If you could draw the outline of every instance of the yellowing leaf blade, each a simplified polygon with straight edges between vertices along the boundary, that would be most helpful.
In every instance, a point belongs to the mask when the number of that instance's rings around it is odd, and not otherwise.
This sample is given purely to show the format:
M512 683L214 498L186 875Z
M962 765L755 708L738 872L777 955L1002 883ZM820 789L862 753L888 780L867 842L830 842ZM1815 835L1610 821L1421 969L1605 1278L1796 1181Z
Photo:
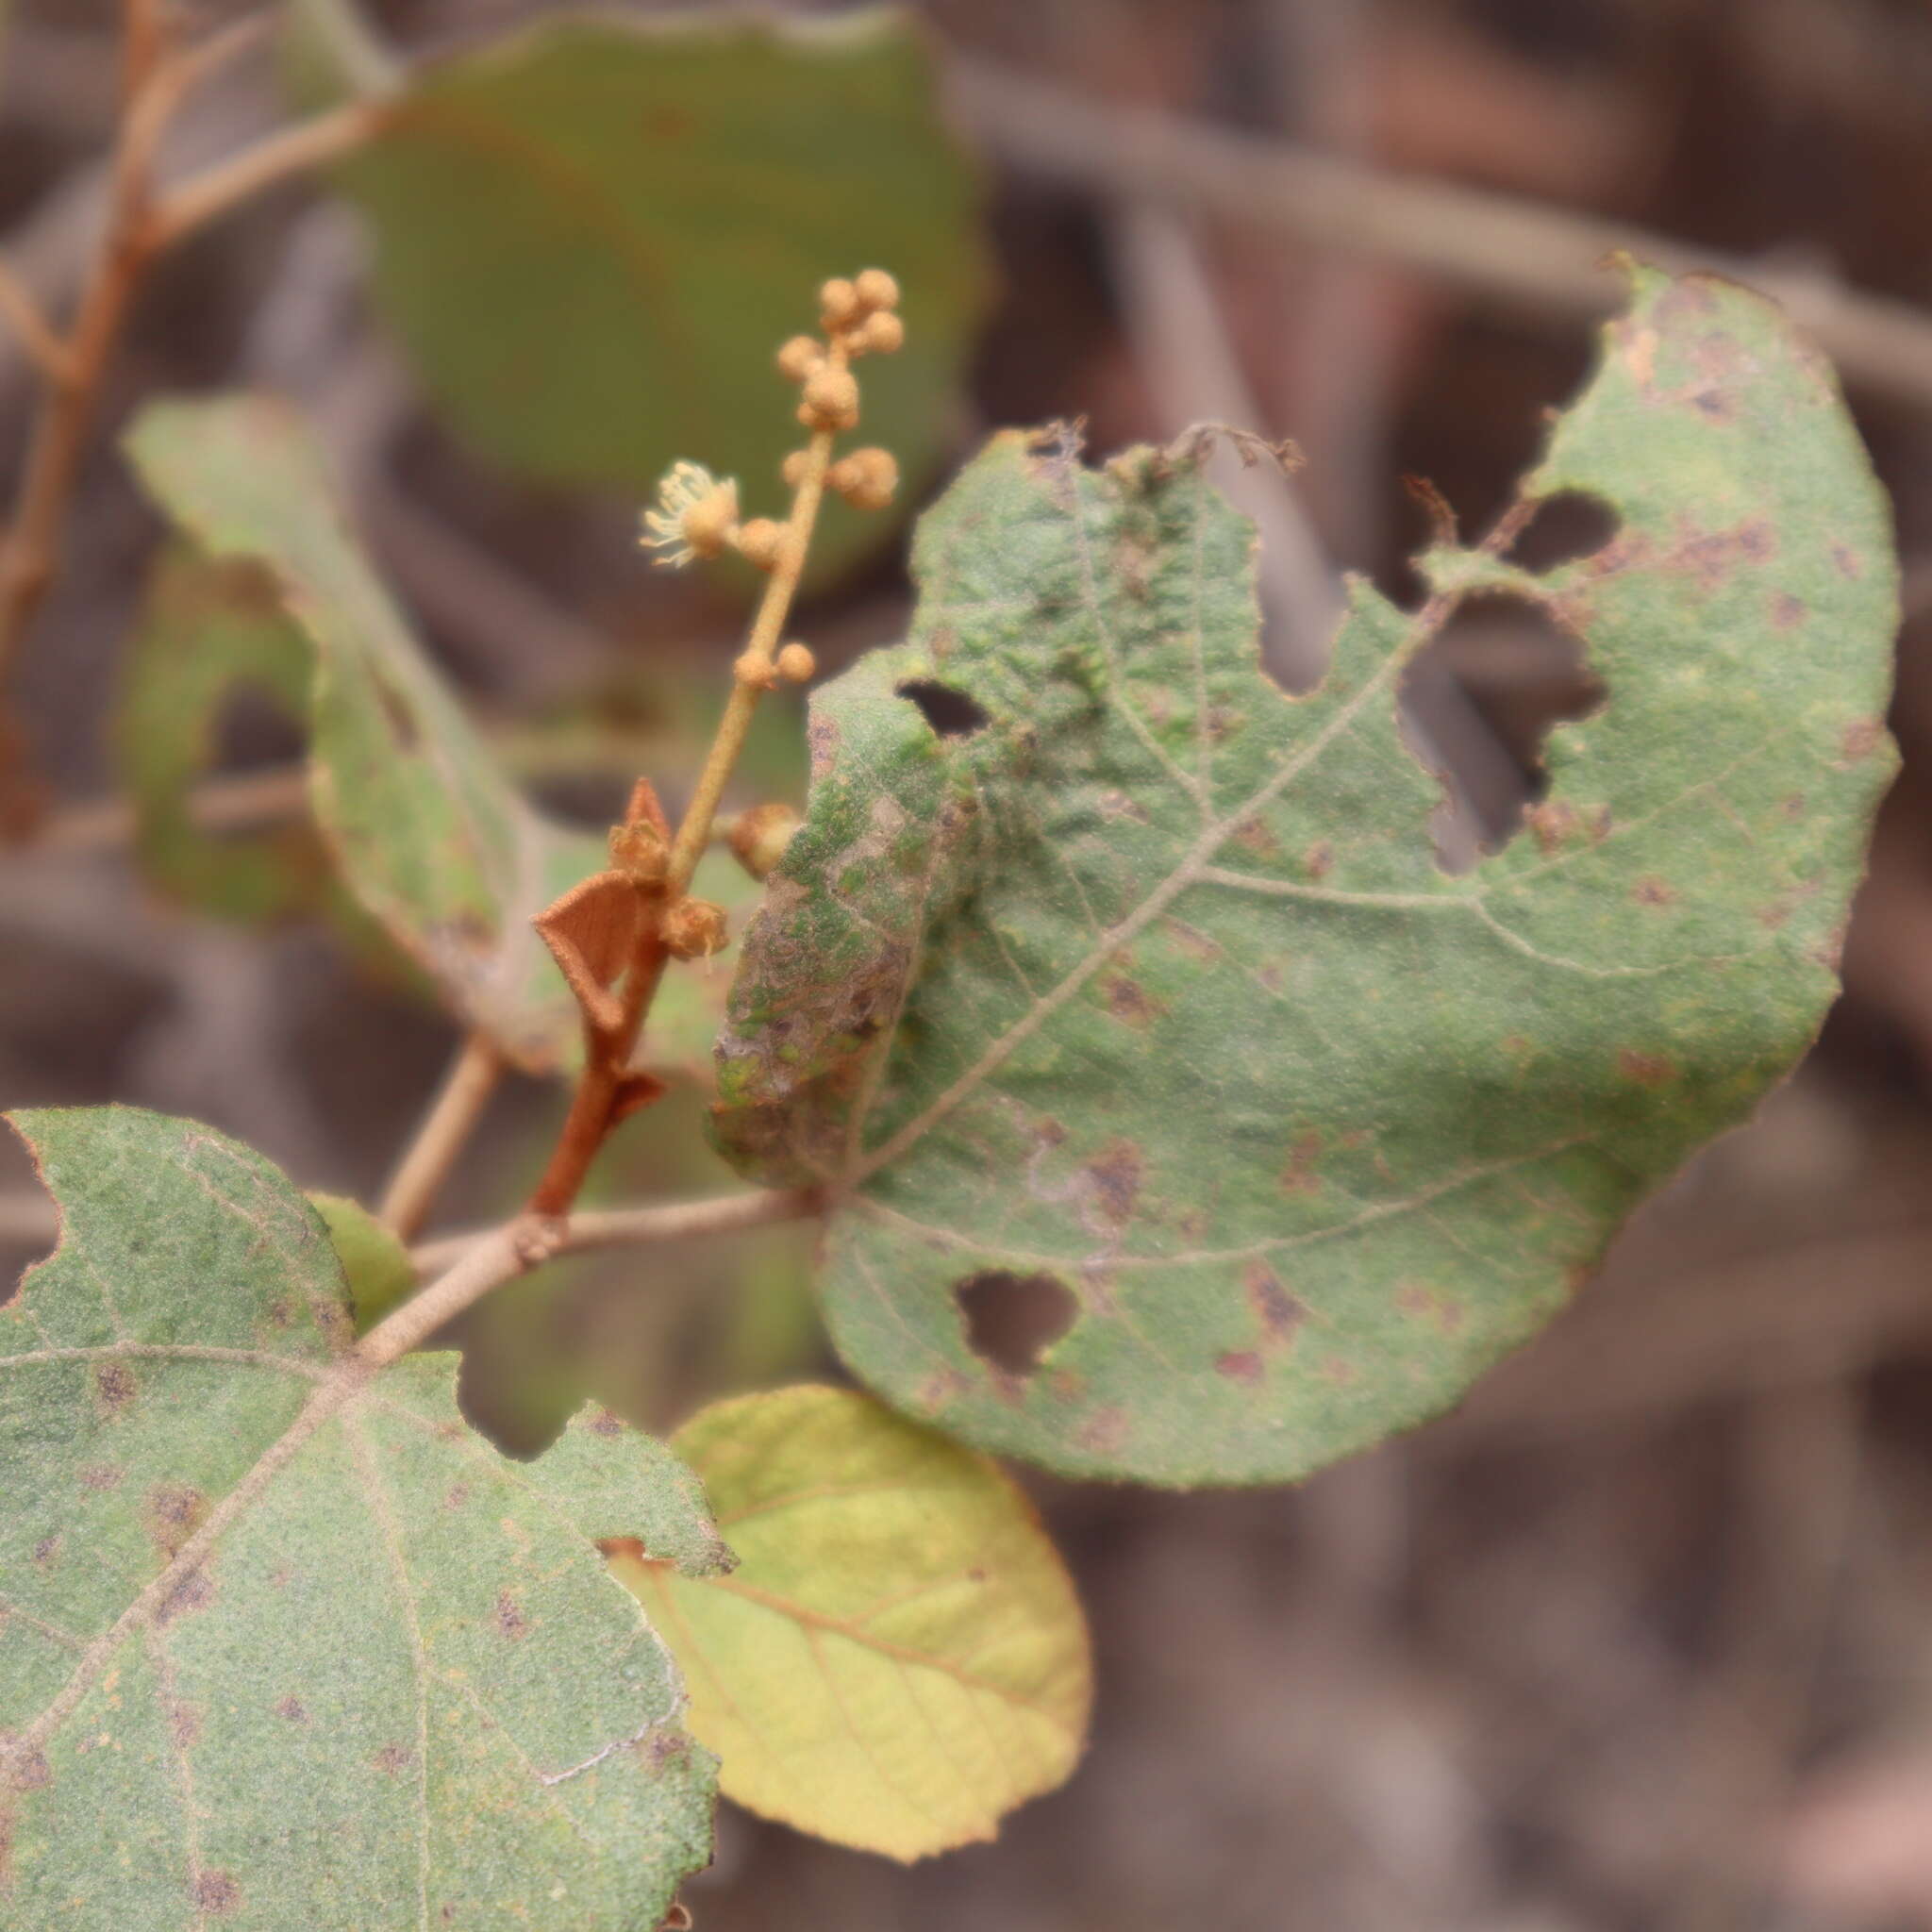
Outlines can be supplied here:
M1091 1703L1091 1668L1082 1616L1062 1565L1024 1498L992 1464L896 1419L862 1395L801 1387L714 1405L677 1434L676 1450L700 1475L740 1562L731 1574L698 1580L621 1553L612 1565L644 1603L687 1673L692 1732L721 1758L721 1790L746 1807L833 1840L908 1860L992 1836L1007 1810L1064 1782L1078 1757Z

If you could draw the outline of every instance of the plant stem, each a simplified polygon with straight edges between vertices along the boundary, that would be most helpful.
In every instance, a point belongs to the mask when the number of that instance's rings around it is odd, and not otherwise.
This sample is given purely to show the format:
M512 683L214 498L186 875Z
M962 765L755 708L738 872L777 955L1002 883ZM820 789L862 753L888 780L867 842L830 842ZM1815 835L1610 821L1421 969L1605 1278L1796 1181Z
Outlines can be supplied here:
M668 871L673 894L684 891L709 840L711 825L725 786L741 754L758 698L771 686L772 667L800 579L822 499L834 435L827 429L813 434L776 563L769 578L743 654L737 665L733 689L673 845ZM843 352L834 348L833 361L842 368Z
M380 1206L379 1220L403 1241L415 1237L494 1091L504 1070L504 1062L493 1043L481 1032L472 1033L459 1048L437 1093L396 1166Z
M149 234L150 246L158 251L169 247L268 188L342 156L368 139L381 125L384 109L378 102L354 101L269 136L170 189L155 205Z
M106 375L134 294L162 243L154 225L153 175L157 150L178 110L194 88L259 34L262 20L247 19L181 54L168 48L156 0L124 0L124 72L128 92L111 165L108 215L101 241L65 340L43 341L36 358L48 376L0 550L0 691L24 636L45 599L62 560L69 512ZM19 725L0 706L0 824L25 817Z
M604 1141L618 1120L638 1037L658 991L668 957L662 935L663 911L684 896L709 839L720 800L742 748L758 698L774 682L774 660L802 574L821 504L835 432L822 429L811 436L780 546L742 652L734 666L734 686L668 856L664 886L641 925L637 949L625 978L623 1024L608 1033L586 1018L586 1063L559 1140L528 1206L532 1214L547 1218L567 1216ZM845 368L845 352L835 343L829 354L835 367Z
M824 1204L816 1190L752 1191L704 1200L582 1212L572 1216L565 1230L546 1252L548 1257L697 1238L807 1219L818 1213ZM418 1245L410 1251L419 1276L433 1277L453 1266L494 1230L471 1230Z

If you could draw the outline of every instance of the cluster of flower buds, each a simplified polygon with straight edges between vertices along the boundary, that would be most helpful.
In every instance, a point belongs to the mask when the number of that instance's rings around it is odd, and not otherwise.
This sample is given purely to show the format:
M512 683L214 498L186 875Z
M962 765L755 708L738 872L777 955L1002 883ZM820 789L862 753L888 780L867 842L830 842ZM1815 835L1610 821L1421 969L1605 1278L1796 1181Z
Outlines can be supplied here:
M779 372L801 389L797 419L820 438L852 429L859 420L860 390L850 364L861 356L894 352L904 341L897 282L886 270L867 269L853 278L834 277L819 290L823 336L798 335L786 342L776 356ZM658 506L644 513L642 543L657 553L653 561L673 568L734 548L755 567L768 573L777 570L791 540L791 525L764 517L741 521L738 487L734 479L717 479L697 463L679 461L662 480ZM896 460L885 448L865 447L824 467L824 486L859 509L877 510L891 503L899 480ZM823 443L789 454L782 467L784 481L795 491L824 459Z

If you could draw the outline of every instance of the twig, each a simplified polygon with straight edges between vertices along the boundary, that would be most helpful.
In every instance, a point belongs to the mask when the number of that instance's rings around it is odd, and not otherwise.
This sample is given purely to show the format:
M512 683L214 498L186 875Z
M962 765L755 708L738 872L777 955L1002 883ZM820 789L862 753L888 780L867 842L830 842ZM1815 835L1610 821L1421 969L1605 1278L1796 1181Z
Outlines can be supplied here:
M258 35L261 22L246 20L185 54L172 55L160 44L157 12L149 0L126 0L124 58L130 92L112 162L107 223L61 353L61 378L45 389L0 553L0 685L4 685L12 658L50 588L61 560L68 513L104 380L129 305L155 251L149 228L153 168L160 142L189 94ZM11 750L18 729L0 713L0 751Z
M810 1218L823 1210L823 1198L811 1190L758 1191L700 1201L575 1213L548 1253L556 1257L611 1248L693 1239ZM413 1247L410 1256L420 1276L432 1277L448 1268L490 1234L486 1229L443 1238Z
M13 330L43 380L57 388L71 379L72 368L68 349L27 288L8 266L0 262L0 315Z
M481 1032L470 1034L456 1055L442 1083L400 1159L381 1202L378 1219L405 1242L418 1232L501 1078L505 1062L493 1043Z
M816 424L794 477L792 506L769 560L769 575L743 650L733 665L733 688L682 820L660 860L662 871L642 893L618 1017L613 1024L585 1001L585 1066L558 1141L528 1205L537 1217L560 1217L568 1213L606 1137L641 1095L631 1069L637 1040L672 953L666 923L676 916L710 836L719 802L742 748L758 697L777 682L780 644L813 533L838 429L827 420ZM827 379L850 384L848 345L840 326L829 323L823 358ZM656 795L641 784L625 832L636 833L645 806L657 816ZM884 277L891 291L884 307L897 305L896 286Z
M384 110L380 103L354 101L267 137L168 190L156 203L147 232L147 245L158 253L270 187L340 158L369 139L381 125Z
M1008 163L1105 195L1126 195L1203 211L1233 224L1276 229L1310 245L1386 259L1532 308L1594 316L1616 306L1617 288L1600 268L1605 258L1620 249L1672 272L1714 271L1751 284L1779 300L1851 377L1932 408L1932 320L1909 306L1752 261L1689 246L1665 236L1481 190L1399 175L1169 114L1084 99L993 63L958 57L947 70L954 97L974 129Z

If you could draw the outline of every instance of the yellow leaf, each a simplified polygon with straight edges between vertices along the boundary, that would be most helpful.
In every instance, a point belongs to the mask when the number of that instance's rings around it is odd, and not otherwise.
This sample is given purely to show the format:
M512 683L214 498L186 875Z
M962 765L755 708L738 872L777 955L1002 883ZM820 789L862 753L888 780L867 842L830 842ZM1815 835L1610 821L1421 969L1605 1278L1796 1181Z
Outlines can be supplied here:
M719 1527L741 1558L731 1574L694 1580L623 1548L608 1549L613 1570L638 1596L682 1667L691 1696L688 1728L722 1760L721 1790L746 1808L834 1841L908 1861L993 1835L1004 1813L1065 1781L1079 1757L1091 1705L1091 1674L1086 1625L1069 1576L1026 1498L992 1462L905 1422L861 1394L803 1386L721 1403L702 1411L674 1440L677 1452L704 1481Z

